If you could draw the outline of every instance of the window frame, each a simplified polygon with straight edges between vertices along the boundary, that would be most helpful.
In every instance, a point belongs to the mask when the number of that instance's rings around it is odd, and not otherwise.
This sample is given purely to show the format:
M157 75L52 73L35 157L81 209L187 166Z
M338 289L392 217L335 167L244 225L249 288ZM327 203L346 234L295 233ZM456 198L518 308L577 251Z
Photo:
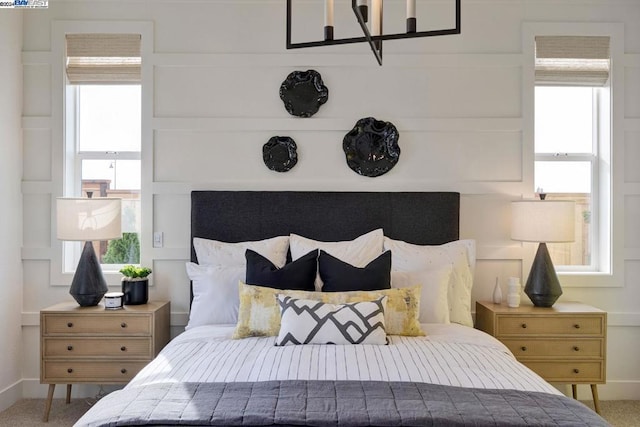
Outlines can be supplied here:
M615 166L624 164L624 32L624 24L614 23L538 22L524 22L522 33L522 136L523 140L522 175L519 194L520 198L533 198L535 154L534 150L535 76L535 37L541 35L573 36L610 36L610 87L605 89L609 91L610 103L606 112L611 117L608 129L600 128L600 135L608 135L610 147L599 147L600 163L611 165L608 171L598 164L600 199L598 205L600 210L599 233L607 237L599 241L602 249L600 256L601 261L609 265L608 271L592 271L558 272L563 288L623 287L624 283L624 193L622 189L624 181L624 167ZM535 255L537 245L521 242L517 258L521 260L521 274L525 281ZM608 206L603 199L611 200Z
M42 255L49 261L50 286L68 288L75 272L64 271L63 245L69 243L58 240L56 236L56 198L74 194L76 190L74 181L70 179L65 171L70 169L68 165L73 164L73 171L77 170L73 154L65 142L68 127L67 114L74 104L72 98L68 99L65 61L66 57L66 33L135 33L141 35L141 56L142 60L141 77L141 149L140 153L141 175L140 204L141 203L140 264L152 266L152 209L153 205L152 182L152 156L144 153L152 153L153 139L153 97L152 90L154 83L152 60L154 49L153 43L154 25L152 21L71 21L60 20L52 22L51 32L52 96L52 105L58 105L62 108L53 108L51 115L52 138L61 142L53 145L52 162L50 233L51 249ZM104 275L108 286L120 286L121 274L116 271L105 271Z
M82 165L84 160L102 160L109 161L132 160L141 161L142 142L140 151L80 151L80 116L81 102L80 89L83 84L66 84L67 100L69 104L66 118L68 129L64 143L67 145L67 151L72 159L72 167L65 167L65 177L73 191L71 195L65 194L66 196L81 197L85 196L82 192ZM64 242L62 255L63 261L63 273L74 273L82 248L81 242ZM125 264L101 264L103 274L112 273L117 273ZM141 229L138 234L141 241Z
M559 153L535 152L535 140L534 144L534 167L536 162L590 162L591 178L591 202L590 241L591 261L590 265L562 265L554 262L556 273L608 273L611 267L602 259L600 247L600 240L608 238L601 231L601 218L600 209L602 198L600 188L600 159L601 145L608 142L602 140L600 133L601 121L601 113L602 91L597 87L588 87L591 89L592 107L591 153ZM544 191L552 197L555 195L564 196L568 193L555 193ZM569 87L558 84L558 86L542 86L545 87Z

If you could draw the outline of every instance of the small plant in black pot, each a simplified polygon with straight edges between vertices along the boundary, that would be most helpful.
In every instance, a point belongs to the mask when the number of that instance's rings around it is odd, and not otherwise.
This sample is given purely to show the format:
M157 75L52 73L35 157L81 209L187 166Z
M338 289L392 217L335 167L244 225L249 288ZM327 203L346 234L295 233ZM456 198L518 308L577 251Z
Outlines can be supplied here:
M123 301L125 305L133 305L146 304L148 300L148 286L149 280L148 275L152 273L151 268L127 265L118 271L124 276L122 279L122 291L124 295L124 299Z

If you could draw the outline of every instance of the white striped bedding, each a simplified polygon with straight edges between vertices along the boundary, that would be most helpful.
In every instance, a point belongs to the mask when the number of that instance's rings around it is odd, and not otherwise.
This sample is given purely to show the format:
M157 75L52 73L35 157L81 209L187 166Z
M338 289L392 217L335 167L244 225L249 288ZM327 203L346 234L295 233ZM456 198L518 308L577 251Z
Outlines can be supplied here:
M274 337L230 340L234 326L201 326L185 332L169 343L156 359L143 369L126 387L131 387L160 382L245 382L294 379L305 380L373 380L422 382L476 388L525 390L560 394L558 390L516 360L506 347L489 335L471 328L455 324L423 324L427 337L410 337L390 336L390 344L386 346L366 345L311 345L274 347Z

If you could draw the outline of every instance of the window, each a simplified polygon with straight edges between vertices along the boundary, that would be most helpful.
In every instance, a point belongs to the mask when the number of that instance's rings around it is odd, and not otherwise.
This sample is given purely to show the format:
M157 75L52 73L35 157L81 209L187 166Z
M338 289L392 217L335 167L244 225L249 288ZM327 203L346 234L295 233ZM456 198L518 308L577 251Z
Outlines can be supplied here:
M116 271L124 264L138 264L140 260L140 245L141 133L140 35L100 34L67 34L66 136L65 196L116 197L122 199L122 239L105 242L94 242L94 248L105 271ZM80 250L80 244L65 243L64 259L65 271L72 271L77 264Z
M608 37L568 37L536 37L535 137L534 185L536 192L546 194L547 199L574 200L576 204L575 221L575 241L571 243L558 243L548 244L549 252L558 271L591 271L606 272L611 268L608 255L610 195L609 184L609 163L605 158L610 151L610 91L608 85ZM595 44L598 49L590 49Z

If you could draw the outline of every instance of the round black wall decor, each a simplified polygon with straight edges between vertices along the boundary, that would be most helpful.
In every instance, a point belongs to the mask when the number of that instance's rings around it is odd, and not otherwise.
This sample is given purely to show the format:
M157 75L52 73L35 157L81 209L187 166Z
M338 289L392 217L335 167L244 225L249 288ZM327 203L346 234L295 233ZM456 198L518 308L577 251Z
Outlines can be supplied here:
M263 145L263 160L266 166L270 169L277 172L286 172L293 168L297 163L298 159L297 152L297 147L295 142L291 137L285 136L275 136L270 138L268 142Z
M328 89L323 82L320 73L314 70L308 70L306 71L295 71L290 73L281 85L279 91L280 97L284 103L285 109L292 115L300 117L310 117L316 113L323 104L327 102L328 98Z
M369 177L376 177L384 174L393 168L399 159L400 149L398 144L399 134L396 128L392 123L378 120L369 117L358 120L355 126L343 139L343 148L348 166L358 174Z

